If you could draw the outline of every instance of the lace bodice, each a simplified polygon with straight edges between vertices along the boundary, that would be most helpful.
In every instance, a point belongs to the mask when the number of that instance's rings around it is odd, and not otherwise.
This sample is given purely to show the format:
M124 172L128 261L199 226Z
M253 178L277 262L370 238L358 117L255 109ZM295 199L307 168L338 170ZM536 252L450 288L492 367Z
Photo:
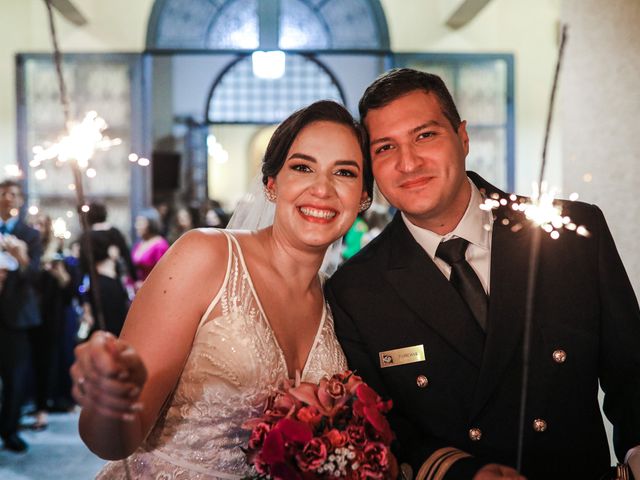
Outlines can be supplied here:
M262 413L266 400L287 378L287 367L283 353L270 326L254 287L239 244L230 233L224 232L228 239L229 255L226 275L222 287L203 316L197 330L190 353L176 387L166 403L153 429L141 448L127 460L133 478L174 479L235 479L250 474L241 447L248 442L249 432L240 427L245 421ZM326 303L319 327L301 376L303 381L317 382L323 377L346 369L346 360L335 336L332 316ZM102 479L124 478L124 462L110 462L97 477ZM218 303L220 315L211 315Z

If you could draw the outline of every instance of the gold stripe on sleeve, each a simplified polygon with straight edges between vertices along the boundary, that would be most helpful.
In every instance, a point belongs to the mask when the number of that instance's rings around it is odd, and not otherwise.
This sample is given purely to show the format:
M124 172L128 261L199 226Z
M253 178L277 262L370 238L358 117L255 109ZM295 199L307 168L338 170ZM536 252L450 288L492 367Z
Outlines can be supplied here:
M458 451L458 452L449 456L442 462L437 470L434 475L433 480L442 480L448 471L451 466L457 461L463 458L466 458L472 456L467 453L462 451Z
M419 470L414 480L426 480L430 479L433 472L434 467L446 457L456 452L461 451L453 447L447 447L436 450L432 455L430 455L427 459L422 465Z

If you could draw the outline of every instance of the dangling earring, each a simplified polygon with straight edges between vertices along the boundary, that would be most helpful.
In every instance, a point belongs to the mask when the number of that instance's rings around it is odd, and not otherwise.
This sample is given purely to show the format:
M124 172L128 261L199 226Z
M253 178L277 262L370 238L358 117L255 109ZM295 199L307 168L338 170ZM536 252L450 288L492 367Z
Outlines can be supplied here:
M275 202L277 197L276 193L272 190L265 186L264 185L263 189L265 197L271 202Z
M361 213L367 210L371 206L372 202L371 198L367 196L367 198L361 201L359 205L359 213Z

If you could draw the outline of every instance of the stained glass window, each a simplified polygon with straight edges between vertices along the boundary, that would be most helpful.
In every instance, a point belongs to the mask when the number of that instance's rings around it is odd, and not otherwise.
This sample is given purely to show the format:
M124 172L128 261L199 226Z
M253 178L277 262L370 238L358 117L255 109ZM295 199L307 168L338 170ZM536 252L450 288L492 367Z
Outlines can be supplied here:
M253 75L251 56L244 57L234 65L215 83L209 103L208 116L209 121L220 123L235 123L268 124L280 122L293 111L320 99L330 99L344 103L342 92L329 73L318 63L303 55L287 54L284 75L277 79L264 79Z

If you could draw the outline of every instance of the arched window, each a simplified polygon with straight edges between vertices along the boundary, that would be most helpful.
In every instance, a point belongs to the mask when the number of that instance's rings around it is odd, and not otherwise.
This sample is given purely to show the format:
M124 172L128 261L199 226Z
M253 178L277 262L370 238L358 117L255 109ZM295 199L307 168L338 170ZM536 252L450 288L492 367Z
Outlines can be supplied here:
M389 36L385 18L379 0L156 0L149 21L146 45L148 50L247 50L264 49L303 50L372 50L389 51Z
M344 96L339 85L332 75L322 64L310 57L296 54L286 56L285 68L286 74L277 79L265 79L253 75L251 56L244 56L229 66L214 82L209 96L207 116L207 122L224 123L272 124L280 121L292 112L319 99L331 99L345 104Z

